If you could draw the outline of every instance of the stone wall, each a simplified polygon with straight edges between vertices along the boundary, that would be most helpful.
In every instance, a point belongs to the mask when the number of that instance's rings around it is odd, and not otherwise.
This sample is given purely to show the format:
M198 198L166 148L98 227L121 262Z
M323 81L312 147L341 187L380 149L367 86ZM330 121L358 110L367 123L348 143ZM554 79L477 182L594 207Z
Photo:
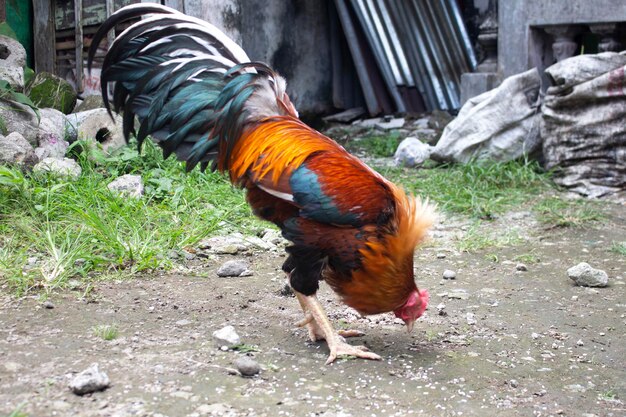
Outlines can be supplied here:
M500 0L498 6L499 15L498 50L498 68L501 76L506 77L519 73L536 66L542 69L552 61L551 51L546 47L551 45L553 39L544 32L541 28L557 25L585 25L609 22L626 22L626 5L624 0L562 0L556 1L534 0L516 1Z
M332 71L330 53L329 26L329 0L184 0L184 12L208 21L220 28L244 48L251 59L267 63L285 77L288 82L288 93L301 114L319 114L331 111L331 77Z

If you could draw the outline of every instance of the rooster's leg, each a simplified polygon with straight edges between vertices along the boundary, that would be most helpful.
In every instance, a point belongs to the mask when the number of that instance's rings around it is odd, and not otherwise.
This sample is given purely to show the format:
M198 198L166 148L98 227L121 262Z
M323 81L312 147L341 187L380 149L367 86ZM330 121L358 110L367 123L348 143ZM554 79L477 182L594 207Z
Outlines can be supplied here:
M321 305L315 295L310 296L306 296L294 290L295 293L305 313L305 319L303 323L313 327L313 334L318 341L321 338L325 339L330 350L330 354L326 364L332 363L337 357L346 355L375 360L379 360L382 358L364 346L354 346L347 344L337 332L335 332ZM311 330L309 326L309 333L313 341Z

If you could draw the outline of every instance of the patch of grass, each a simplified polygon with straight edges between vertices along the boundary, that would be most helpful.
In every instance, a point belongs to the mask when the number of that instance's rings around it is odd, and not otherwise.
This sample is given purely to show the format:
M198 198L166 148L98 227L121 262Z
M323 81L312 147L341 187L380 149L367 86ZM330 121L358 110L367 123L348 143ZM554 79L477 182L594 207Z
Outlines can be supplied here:
M483 227L481 227L481 222L477 221L470 226L470 227L457 242L456 246L458 250L466 252L474 252L488 248L499 248L517 245L523 242L524 240L516 229L510 229L502 233L490 233Z
M613 401L618 400L618 396L616 392L615 391L611 389L612 390L609 390L600 394L599 397L599 398L604 400Z
M116 325L115 324L111 325L98 325L93 328L93 332L94 336L98 337L104 340L109 341L116 339L119 335L119 331Z
M388 157L393 156L398 146L402 139L399 132L390 132L392 133L384 134L373 133L358 139L350 140L342 144L352 153L364 153L371 156L380 157Z
M613 242L613 243L610 249L612 253L613 252L619 254L623 256L626 256L626 241L622 242Z
M603 220L605 217L594 202L582 199L567 200L556 196L550 196L540 201L534 208L538 215L538 219L543 223L553 228L560 227L583 227L591 223Z
M109 157L78 142L72 149L83 170L81 177L73 182L48 174L25 174L17 169L0 166L0 287L22 295L34 289L49 291L65 286L71 278L88 281L96 276L122 271L128 276L147 270L172 267L167 254L172 250L180 250L224 229L251 234L265 225L254 217L244 198L244 194L219 173L202 173L197 169L187 174L183 164L172 159L163 160L161 151L148 141L141 155L132 147L123 148L118 154ZM141 175L145 184L145 196L137 199L116 195L107 189L107 184L124 173ZM35 255L41 260L35 265L27 260Z
M531 252L530 253L526 253L515 256L512 260L518 262L526 263L528 264L532 264L539 263L541 260L535 253Z
M25 404L20 404L17 408L12 411L7 417L28 417L28 414L25 413L21 411Z
M539 194L548 190L552 187L549 175L541 170L536 162L513 161L505 163L476 163L448 165L441 165L427 169L418 170L405 168L380 168L381 174L398 184L403 185L407 190L435 201L442 210L481 219L491 219L496 215L533 199Z
M255 352L260 352L260 350L258 346L246 344L238 344L230 347L232 350L237 351L242 353Z

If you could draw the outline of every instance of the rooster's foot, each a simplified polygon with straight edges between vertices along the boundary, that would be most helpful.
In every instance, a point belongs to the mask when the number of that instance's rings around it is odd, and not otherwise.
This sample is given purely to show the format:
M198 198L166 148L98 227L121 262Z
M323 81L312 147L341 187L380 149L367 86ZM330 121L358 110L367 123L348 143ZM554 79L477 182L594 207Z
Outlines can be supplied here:
M345 356L351 356L359 358L374 360L381 360L382 358L378 355L372 352L370 352L368 348L364 346L353 346L346 343L340 340L336 339L333 343L329 343L330 354L326 362L326 365L330 364L335 361L338 357Z
M313 342L321 341L326 339L325 334L317 323L314 319L311 313L307 313L304 319L296 323L297 327L302 327L306 326L308 330L309 339ZM338 330L337 333L340 336L344 338L355 337L360 337L365 335L365 333L361 331L357 330Z

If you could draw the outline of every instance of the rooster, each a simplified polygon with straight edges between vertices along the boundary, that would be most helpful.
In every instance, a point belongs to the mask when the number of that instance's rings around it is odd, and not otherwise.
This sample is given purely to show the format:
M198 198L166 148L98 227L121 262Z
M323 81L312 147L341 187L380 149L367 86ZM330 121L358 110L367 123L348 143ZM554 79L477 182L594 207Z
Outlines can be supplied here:
M376 360L382 359L365 347L347 344L344 337L362 335L356 331L335 331L316 296L320 281L325 281L340 297L343 302L365 316L392 311L405 322L409 332L426 308L429 296L426 290L418 290L414 280L413 257L415 248L424 238L434 219L434 209L428 202L407 195L332 140L304 124L287 94L285 80L265 64L250 61L243 49L212 25L160 5L144 3L124 7L107 19L94 36L89 53L89 70L101 39L118 24L140 18L116 38L105 56L101 74L102 96L109 111L108 83L114 83L112 102L115 112L123 111L125 137L135 134L140 146L148 135L162 148L165 158L174 153L190 170L197 166L227 173L232 183L245 188L247 200L256 215L277 225L291 245L286 249L288 256L282 267L305 315L299 326L307 326L311 341L326 340L330 352L327 364L344 355ZM141 122L135 131L135 116Z

